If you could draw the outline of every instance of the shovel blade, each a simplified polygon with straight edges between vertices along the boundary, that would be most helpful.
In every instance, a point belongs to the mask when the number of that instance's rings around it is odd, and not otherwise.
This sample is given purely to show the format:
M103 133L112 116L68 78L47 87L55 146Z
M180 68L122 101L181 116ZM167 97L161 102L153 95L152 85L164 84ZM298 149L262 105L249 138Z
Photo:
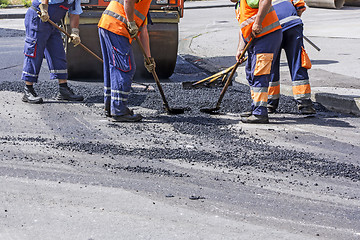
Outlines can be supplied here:
M174 115L178 114L182 114L186 111L184 109L176 108L172 108L167 110L168 114Z
M190 111L191 109L189 107L185 108L168 108L164 107L167 113L170 115L182 114L186 111Z
M217 107L214 107L216 108L204 108L200 109L201 112L213 115L219 114L218 110L221 108Z

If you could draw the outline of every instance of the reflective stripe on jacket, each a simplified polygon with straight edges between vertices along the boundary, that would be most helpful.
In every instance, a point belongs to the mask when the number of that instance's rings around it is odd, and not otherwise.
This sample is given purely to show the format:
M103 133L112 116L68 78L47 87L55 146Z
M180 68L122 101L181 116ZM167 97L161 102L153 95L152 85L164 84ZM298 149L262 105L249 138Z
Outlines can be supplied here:
M303 0L293 0L295 1L289 0L273 0L272 3L273 6L279 19L281 26L283 29L283 31L300 24L302 24L302 19L298 16L297 11L297 7L295 6L303 6L304 11L305 9L305 4Z
M127 28L127 22L126 15L124 7L124 0L112 0L106 9L103 13L101 18L98 24L98 26L116 34L124 36L128 38L131 43L130 35ZM151 0L143 0L135 4L134 19L140 31L144 24L146 19L147 14L150 8Z
M252 27L258 12L258 9L253 8L249 7L246 1L247 0L241 0L240 5L240 11L237 12L237 15L241 15L236 18L241 21L239 21L242 34L246 41L250 41L250 35L252 31ZM268 13L265 17L262 23L262 28L263 28L262 32L257 35L256 38L260 37L277 30L282 28L281 27L278 18L272 6L271 7Z

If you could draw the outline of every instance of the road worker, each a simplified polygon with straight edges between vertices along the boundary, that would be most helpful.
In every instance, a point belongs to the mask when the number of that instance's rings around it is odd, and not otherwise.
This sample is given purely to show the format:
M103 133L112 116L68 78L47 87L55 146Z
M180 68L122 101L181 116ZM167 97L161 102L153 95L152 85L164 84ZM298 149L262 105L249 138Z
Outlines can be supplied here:
M37 95L32 85L37 82L44 55L48 64L51 79L57 79L59 83L59 92L56 99L61 100L82 101L84 97L74 93L67 84L67 64L63 45L63 41L60 32L48 22L49 19L56 23L60 22L68 11L70 15L71 39L75 47L81 42L78 29L79 21L79 16L82 12L80 4L80 0L33 0L32 5L27 11L25 17L25 23L26 33L24 51L25 56L22 75L21 79L25 81L25 93L22 100L29 103L42 103L43 99ZM37 12L41 12L40 18Z
M249 83L251 89L252 105L252 110L253 111L241 114L241 121L244 123L268 123L267 100L268 102L268 89L274 61L279 52L282 36L281 27L276 14L271 5L271 0L239 0L236 6L236 17L240 24L239 41L236 57L237 61L241 60L239 58L244 49L246 44L253 38L252 42L247 51L248 53L248 58L246 66L246 77Z
M150 53L149 38L147 27L147 15L151 4L151 0L112 0L106 9L103 13L98 25L99 29L100 42L101 46L104 63L104 94L105 112L106 116L111 117L112 121L119 122L133 122L140 121L143 117L139 114L135 114L127 107L127 103L130 92L132 80L136 69L134 56L131 43L132 44L134 36L138 36L144 47L146 54L150 59L150 64L144 63L146 68L150 73L155 67L155 63Z
M273 0L272 4L276 12L282 27L283 37L281 48L285 50L292 81L293 96L297 103L299 112L302 114L314 114L316 113L311 100L311 91L307 69L311 68L311 63L306 52L305 51L303 43L303 24L301 18L300 18L303 12L306 8L304 0L295 0L291 1L279 0ZM279 105L280 89L280 59L281 51L279 51L274 64L274 71L271 76L269 89L268 104L267 108L269 113L274 113Z

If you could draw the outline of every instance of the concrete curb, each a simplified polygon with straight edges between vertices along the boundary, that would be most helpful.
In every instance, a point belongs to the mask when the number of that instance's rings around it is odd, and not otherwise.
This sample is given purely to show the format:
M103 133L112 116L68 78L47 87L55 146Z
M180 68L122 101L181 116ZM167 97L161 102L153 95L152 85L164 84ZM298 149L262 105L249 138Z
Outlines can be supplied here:
M358 116L360 116L360 98L358 97L354 97L335 94L317 91L313 91L312 93L312 97L313 101L321 103L324 106L330 110L331 110L344 113L352 114Z
M0 9L0 19L12 19L25 18L25 14L28 8L22 5L10 5L8 6Z

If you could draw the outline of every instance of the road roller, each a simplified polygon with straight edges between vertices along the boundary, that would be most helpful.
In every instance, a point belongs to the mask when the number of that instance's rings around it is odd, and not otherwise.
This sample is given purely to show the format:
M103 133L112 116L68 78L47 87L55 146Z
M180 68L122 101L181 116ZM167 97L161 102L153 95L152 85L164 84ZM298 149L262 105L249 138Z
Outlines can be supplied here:
M152 22L148 27L151 53L156 62L156 71L160 79L168 78L173 74L176 64L178 48L178 25L180 20L183 16L184 0L152 0L149 12ZM103 67L101 62L95 57L90 54L80 47L75 47L64 38L64 42L67 58L69 79L73 80L96 81L102 81L103 77ZM102 13L111 0L81 0L83 12L80 16L80 22L79 26L82 43L89 49L101 58L102 58L97 25ZM134 52L137 68L135 79L141 77L149 78L152 76L146 70L144 66L144 59L141 51L135 40L134 43ZM63 25L70 34L69 19L65 18Z

